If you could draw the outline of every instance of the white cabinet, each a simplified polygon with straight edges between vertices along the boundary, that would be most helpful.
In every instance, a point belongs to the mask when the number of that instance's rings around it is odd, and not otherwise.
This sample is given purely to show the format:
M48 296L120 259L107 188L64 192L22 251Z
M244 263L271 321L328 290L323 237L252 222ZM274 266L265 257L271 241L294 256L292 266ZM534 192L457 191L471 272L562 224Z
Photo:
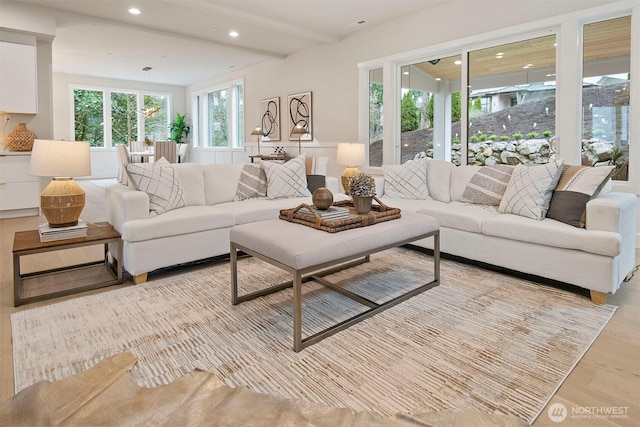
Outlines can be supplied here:
M27 216L34 216L39 215L40 195L40 182L38 177L29 175L30 153L10 152L0 152L0 219Z
M0 111L5 111L11 113L37 114L37 74L36 45L0 41Z

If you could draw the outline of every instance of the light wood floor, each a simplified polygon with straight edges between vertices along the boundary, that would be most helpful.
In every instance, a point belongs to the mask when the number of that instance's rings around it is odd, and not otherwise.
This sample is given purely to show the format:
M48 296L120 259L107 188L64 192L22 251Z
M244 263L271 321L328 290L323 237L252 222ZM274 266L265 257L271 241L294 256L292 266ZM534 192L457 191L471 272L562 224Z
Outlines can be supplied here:
M534 425L539 426L640 426L640 270L614 295L609 296L607 303L620 307L613 318L548 404L563 403L569 412L569 417L561 423L553 423L544 410ZM41 216L0 220L0 399L14 395L10 313L98 292L108 292L112 287L48 301L29 304L17 308L13 307L12 252L13 236L16 231L33 229L45 221ZM30 270L48 268L52 264L82 262L88 258L101 259L100 247L67 251L58 256L35 257L26 264ZM87 205L82 217L91 221L106 220L101 199L102 189L91 184L82 185L87 192ZM626 418L612 419L578 419L571 416L571 411L604 410L612 407L626 409ZM130 276L126 275L124 286L134 286ZM636 251L636 261L640 264L640 251Z

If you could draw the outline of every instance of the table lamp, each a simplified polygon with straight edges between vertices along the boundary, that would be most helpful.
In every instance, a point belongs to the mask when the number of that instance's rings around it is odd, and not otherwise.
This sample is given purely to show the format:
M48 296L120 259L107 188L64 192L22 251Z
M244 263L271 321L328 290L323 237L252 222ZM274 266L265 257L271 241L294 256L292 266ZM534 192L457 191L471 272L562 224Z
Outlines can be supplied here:
M342 185L346 194L349 194L349 181L351 177L360 173L359 169L356 167L365 164L365 145L360 143L338 143L336 162L339 165L347 166L341 176Z
M305 126L301 125L302 124L298 124L291 130L291 135L295 135L298 137L299 153L300 155L301 153L301 137L306 134L308 133L308 131Z
M257 150L259 156L260 154L260 141L263 136L265 136L263 129L259 126L256 126L254 130L251 133L251 135L258 135L257 144Z
M91 164L89 142L52 141L35 139L33 146L30 163L30 174L35 176L52 177L52 181L41 194L41 208L44 215L47 219L50 227L66 227L76 225L85 204L85 192L71 177L91 175Z

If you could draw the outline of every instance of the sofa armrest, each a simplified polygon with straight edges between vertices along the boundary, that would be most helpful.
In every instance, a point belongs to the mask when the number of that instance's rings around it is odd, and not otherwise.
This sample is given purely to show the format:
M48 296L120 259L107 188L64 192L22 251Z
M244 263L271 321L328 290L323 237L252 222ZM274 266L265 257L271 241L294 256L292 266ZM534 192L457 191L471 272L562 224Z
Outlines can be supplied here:
M325 179L325 187L330 190L333 194L343 193L344 192L341 185L340 181L336 177L330 176L326 176Z
M149 218L149 197L147 193L139 191L127 186L117 184L106 188L106 194L107 216L109 222L118 232L122 232L122 225L126 222L137 219L145 219Z
M586 208L586 222L585 229L590 230L608 231L619 233L621 245L621 249L618 261L618 274L617 283L621 283L624 278L633 268L635 264L636 215L637 205L637 196L630 193L611 192L602 194L588 202Z
M624 234L635 235L636 213L637 197L632 193L610 192L601 195L589 201L586 206L586 221L585 228L589 230L609 231Z

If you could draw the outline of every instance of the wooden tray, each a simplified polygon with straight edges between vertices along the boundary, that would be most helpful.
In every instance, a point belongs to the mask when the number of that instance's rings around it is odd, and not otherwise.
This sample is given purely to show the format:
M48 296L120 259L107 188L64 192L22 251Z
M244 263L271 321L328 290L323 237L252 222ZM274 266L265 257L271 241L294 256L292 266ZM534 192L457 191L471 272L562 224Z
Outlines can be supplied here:
M332 206L347 207L350 211L348 218L333 220L327 220L313 212L310 206L306 204L302 204L295 208L291 209L284 209L280 211L279 219L304 225L324 231L333 233L366 226L374 225L378 223L400 218L401 214L400 209L390 207L381 202L376 196L374 199L379 205L372 205L372 210L367 214L361 215L357 214L353 205L352 201L343 201L335 202ZM298 212L303 206L311 211L314 215L303 214Z

